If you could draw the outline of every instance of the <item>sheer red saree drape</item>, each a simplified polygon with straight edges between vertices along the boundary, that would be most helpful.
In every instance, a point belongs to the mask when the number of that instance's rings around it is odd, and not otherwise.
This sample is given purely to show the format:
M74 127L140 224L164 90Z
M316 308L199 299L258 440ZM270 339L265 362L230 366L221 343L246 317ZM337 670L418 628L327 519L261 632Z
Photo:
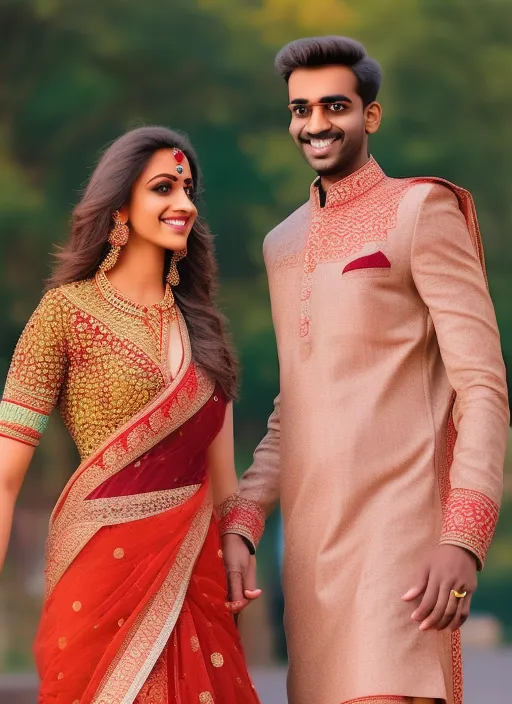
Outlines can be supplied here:
M41 680L39 704L161 704L180 703L255 704L258 700L247 673L240 641L232 617L225 606L226 584L216 519L212 515L212 503L208 486L206 451L225 420L225 400L212 382L191 364L162 396L154 401L78 469L61 495L51 520L47 552L47 596L35 645L36 660Z

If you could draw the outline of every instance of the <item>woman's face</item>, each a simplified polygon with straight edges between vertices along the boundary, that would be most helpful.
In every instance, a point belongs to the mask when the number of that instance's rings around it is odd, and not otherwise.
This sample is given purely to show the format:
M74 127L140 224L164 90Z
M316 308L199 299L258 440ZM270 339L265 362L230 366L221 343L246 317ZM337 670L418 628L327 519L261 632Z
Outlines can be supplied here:
M197 216L197 209L193 202L194 186L189 162L182 151L170 149L161 149L154 154L133 186L129 203L120 210L121 219L128 222L130 233L128 243L144 240L171 251L180 251L186 248L187 240Z

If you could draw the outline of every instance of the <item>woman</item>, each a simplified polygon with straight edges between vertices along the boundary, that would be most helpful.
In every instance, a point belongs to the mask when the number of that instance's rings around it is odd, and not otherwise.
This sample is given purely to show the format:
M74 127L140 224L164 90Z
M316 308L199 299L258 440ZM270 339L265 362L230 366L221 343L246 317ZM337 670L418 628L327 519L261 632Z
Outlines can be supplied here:
M104 153L74 214L71 237L61 254L48 291L27 326L16 348L0 409L0 565L5 556L14 503L34 450L56 404L83 459L61 494L51 518L47 548L46 599L34 650L41 681L39 704L196 703L247 704L259 701L248 676L232 613L236 607L226 601L226 585L216 513L229 519L229 511L239 511L233 455L232 401L235 391L235 364L213 296L215 269L211 234L197 218L195 195L201 186L197 158L185 137L163 128L145 127L125 134ZM258 597L253 578L246 598Z

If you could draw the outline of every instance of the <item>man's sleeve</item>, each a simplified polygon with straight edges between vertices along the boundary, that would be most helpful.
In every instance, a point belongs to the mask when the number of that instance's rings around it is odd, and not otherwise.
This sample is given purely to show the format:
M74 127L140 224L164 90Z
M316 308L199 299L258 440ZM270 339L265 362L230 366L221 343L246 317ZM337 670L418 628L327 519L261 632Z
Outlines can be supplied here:
M434 185L424 200L419 212L415 229L411 256L412 274L419 293L429 310L450 384L457 393L453 416L457 434L450 472L451 489L444 507L443 526L440 543L458 545L473 552L481 569L494 533L502 494L503 468L509 422L509 408L505 372L495 314L477 251L454 193L444 185Z
M274 402L274 410L268 421L268 432L255 450L253 463L243 476L241 480L239 493L231 498L223 508L221 518L221 534L236 533L244 537L255 551L262 534L265 520L275 507L279 499L280 423L280 400L278 395Z

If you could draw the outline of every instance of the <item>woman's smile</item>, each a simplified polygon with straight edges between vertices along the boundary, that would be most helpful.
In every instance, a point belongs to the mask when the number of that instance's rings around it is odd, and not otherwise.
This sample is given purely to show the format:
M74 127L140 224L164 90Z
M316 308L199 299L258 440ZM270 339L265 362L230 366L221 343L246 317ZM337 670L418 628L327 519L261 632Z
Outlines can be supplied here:
M182 233L186 232L188 228L190 218L181 216L182 217L166 218L161 218L161 222L162 222L168 227L172 229L177 232Z

